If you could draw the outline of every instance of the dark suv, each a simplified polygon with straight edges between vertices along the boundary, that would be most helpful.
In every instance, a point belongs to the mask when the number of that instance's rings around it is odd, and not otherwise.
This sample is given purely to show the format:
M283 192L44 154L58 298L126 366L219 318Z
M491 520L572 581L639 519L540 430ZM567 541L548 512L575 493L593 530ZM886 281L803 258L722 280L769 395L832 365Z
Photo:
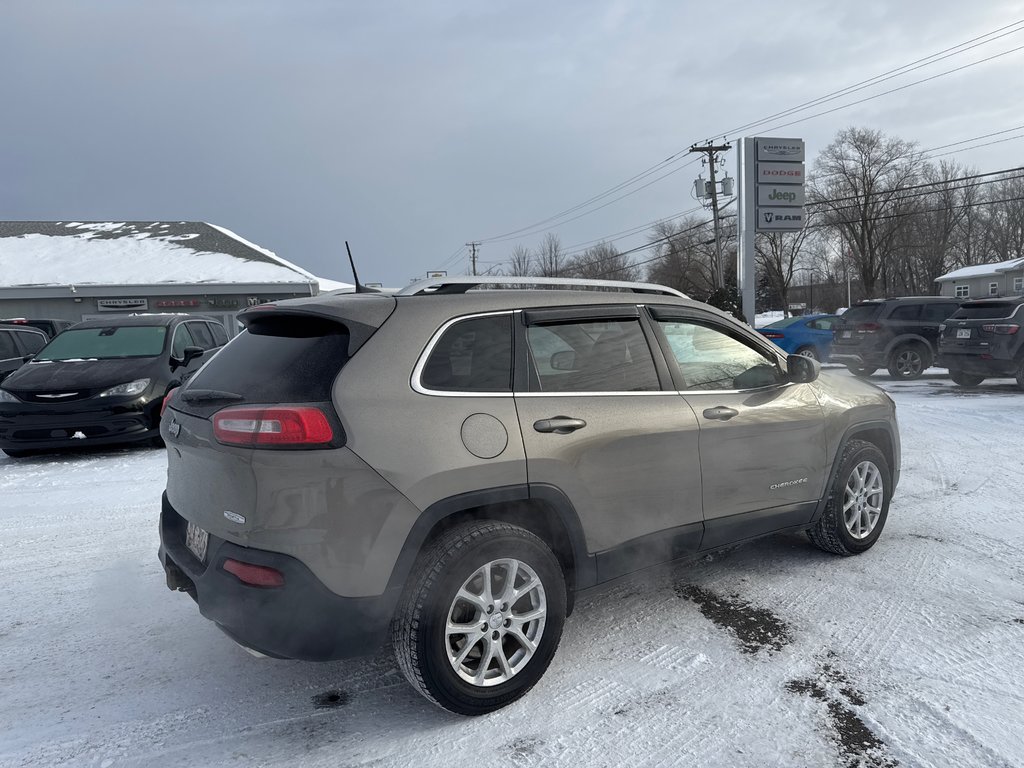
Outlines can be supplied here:
M502 707L528 691L550 664L576 592L642 568L780 530L805 531L816 546L843 556L864 552L879 539L901 467L894 401L867 382L826 374L808 357L789 355L727 315L662 286L579 281L604 291L550 290L574 281L526 277L548 290L471 290L481 279L446 278L409 287L396 294L336 294L264 305L240 313L245 329L184 386L169 394L161 431L168 449L168 481L161 514L159 554L170 588L188 592L205 615L240 644L268 656L320 660L372 653L390 636L400 668L413 686L443 708L476 715ZM517 278L484 278L488 284L515 284Z
M0 383L12 373L24 365L31 357L44 347L48 340L46 334L42 331L32 327L17 325L7 326L0 324Z
M0 387L0 449L15 458L41 450L159 439L159 410L166 391L188 379L212 353L228 341L224 326L212 319L188 315L156 314L112 317L82 322L56 336L27 363L6 379Z
M967 387L976 386L989 377L1015 377L1019 388L1024 389L1024 334L1020 331L1024 323L1024 296L966 301L941 327L938 364L948 369L950 378L959 385Z
M849 370L857 376L869 376L881 367L886 367L892 377L904 379L916 379L935 362L940 324L956 310L962 300L948 297L904 297L860 302L841 315L833 327L834 336L830 361L846 364Z

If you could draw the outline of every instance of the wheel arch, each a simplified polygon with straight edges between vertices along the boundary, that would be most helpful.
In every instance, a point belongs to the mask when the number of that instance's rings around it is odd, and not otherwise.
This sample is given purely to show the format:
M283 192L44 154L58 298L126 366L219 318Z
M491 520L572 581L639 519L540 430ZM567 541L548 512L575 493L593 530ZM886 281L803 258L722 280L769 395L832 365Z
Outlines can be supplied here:
M887 345L884 354L887 361L895 349L906 344L916 344L924 346L934 360L936 352L931 343L924 337L918 334L903 334L890 341Z
M400 592L404 587L419 554L434 539L454 526L469 520L496 520L517 525L537 535L549 546L562 567L567 587L567 609L572 610L575 591L597 584L596 560L587 551L584 533L575 509L563 492L552 486L540 484L522 484L469 492L442 499L430 505L419 517L407 537L388 583L388 591Z
M839 442L832 464L825 493L819 502L811 523L816 522L823 514L839 471L845 449L851 440L856 439L873 444L884 456L889 467L893 493L898 481L898 472L896 466L898 440L890 423L885 421L872 421L855 424L847 428Z

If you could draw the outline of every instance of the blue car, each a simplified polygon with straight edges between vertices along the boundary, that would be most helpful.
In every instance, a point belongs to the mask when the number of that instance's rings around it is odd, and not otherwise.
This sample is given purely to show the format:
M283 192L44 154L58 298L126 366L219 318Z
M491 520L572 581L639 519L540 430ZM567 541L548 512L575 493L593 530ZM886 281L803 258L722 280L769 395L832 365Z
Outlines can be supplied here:
M757 330L789 354L798 354L824 362L828 361L833 337L832 326L838 319L836 315L816 314L782 319Z

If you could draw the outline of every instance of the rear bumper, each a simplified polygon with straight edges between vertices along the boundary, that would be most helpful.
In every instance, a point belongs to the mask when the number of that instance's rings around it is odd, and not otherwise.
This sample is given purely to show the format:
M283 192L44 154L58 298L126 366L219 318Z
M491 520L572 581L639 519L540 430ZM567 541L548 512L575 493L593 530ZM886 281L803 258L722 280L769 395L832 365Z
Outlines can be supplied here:
M938 366L952 370L959 370L969 374L993 377L1014 377L1019 364L1011 359L991 357L987 359L976 353L957 353L940 350L937 363Z
M165 571L169 589L188 592L198 604L200 612L239 644L268 656L314 661L322 661L373 654L383 645L398 596L397 590L376 597L348 598L334 594L300 561L287 555L240 546L210 535L205 565L184 546L186 521L175 511L164 493L160 524L160 546L158 554ZM284 587L271 588L249 586L222 569L227 558L275 568L284 575Z

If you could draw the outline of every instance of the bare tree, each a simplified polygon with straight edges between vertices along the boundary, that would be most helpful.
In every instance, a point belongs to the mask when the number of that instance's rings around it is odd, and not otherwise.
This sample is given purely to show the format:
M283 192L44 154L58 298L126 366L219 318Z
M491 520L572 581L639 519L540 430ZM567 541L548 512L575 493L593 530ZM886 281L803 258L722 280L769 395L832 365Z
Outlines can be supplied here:
M714 237L710 222L696 217L688 217L676 222L661 222L654 227L648 237L653 246L654 256L647 270L647 280L671 287L698 298L707 298L714 290L713 252Z
M838 133L835 140L821 152L815 163L809 186L810 200L816 204L825 225L841 235L867 295L873 296L879 284L885 290L890 276L886 271L887 262L897 249L899 231L918 204L917 198L909 198L901 191L921 178L925 164L924 156L916 149L916 143L886 136L879 131L859 128L847 128Z
M513 249L508 261L509 265L506 272L511 276L530 276L533 265L533 255L528 247L521 245L516 245Z
M613 245L606 243L601 243L588 249L581 254L567 258L562 276L589 279L608 279L613 280L636 281L641 278L641 269L631 261L629 257L620 253Z
M535 270L537 276L550 277L558 277L562 275L565 259L560 240L556 234L548 233L539 247L535 255Z
M804 246L812 230L805 228L796 232L761 233L755 238L755 249L756 263L769 287L778 297L782 304L782 309L788 313L789 301L789 289L801 258L804 254Z

